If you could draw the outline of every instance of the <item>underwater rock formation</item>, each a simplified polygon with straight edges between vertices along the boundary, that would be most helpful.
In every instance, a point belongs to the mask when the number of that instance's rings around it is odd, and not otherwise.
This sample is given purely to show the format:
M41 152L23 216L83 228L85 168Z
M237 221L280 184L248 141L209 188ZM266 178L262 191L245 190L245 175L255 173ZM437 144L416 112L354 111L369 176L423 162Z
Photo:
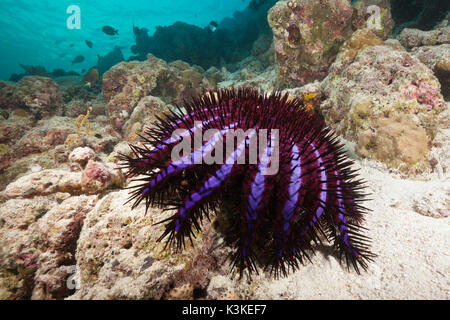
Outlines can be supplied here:
M437 115L444 110L445 106L440 90L440 84L431 70L402 48L396 49L388 45L384 45L381 39L377 38L368 30L359 30L346 42L330 70L330 74L323 80L322 87L327 99L321 107L327 123L343 136L357 143L356 151L359 156L372 158L385 163L390 167L400 168L403 173L414 175L430 168L427 157L431 143L439 129Z
M82 171L86 166L89 160L93 159L95 160L97 159L97 155L95 153L91 148L87 147L76 147L70 154L68 158L70 164L71 170L72 171Z
M386 39L390 37L394 26L394 22L391 13L391 0L359 0L357 1L352 1L352 7L354 8L354 12L352 20L352 25L354 30L369 28L377 34L380 38ZM373 5L379 8L372 8ZM379 13L379 19L377 16Z
M19 64L25 71L25 73L16 74L12 74L9 80L12 81L17 82L19 81L26 76L33 76L46 77L55 79L59 77L70 76L79 76L78 72L72 71L66 71L62 69L55 69L51 72L46 70L46 68L42 66L38 66L28 65Z
M280 87L298 87L315 80L324 78L331 63L337 54L340 46L352 33L351 22L353 10L348 0L327 0L321 1L309 0L278 1L275 6L270 9L268 16L268 20L273 32L275 45L278 81Z
M405 48L410 49L414 47L427 46L432 46L442 44L450 44L450 24L447 23L439 25L437 28L429 31L424 31L417 29L413 29L405 28L397 38Z
M74 119L56 116L36 122L35 117L23 109L16 109L8 113L8 119L0 119L0 189L4 189L7 184L30 170L30 166L37 164L45 169L57 167L66 162L69 154L76 146L87 146L99 153L103 152L109 154L113 149L114 145L118 143L119 137L113 130L105 116L97 116L92 124L92 135L77 135Z
M113 67L103 76L102 89L105 101L107 104L107 114L111 123L115 129L120 130L127 120L142 97L149 95L158 85L158 80L166 77L169 72L167 64L162 60L158 59L149 54L147 62L123 62L118 64Z
M59 87L51 78L32 76L25 77L16 84L8 82L4 82L0 81L0 108L5 109L15 109L22 108L32 113L36 119L46 118L52 115L62 115L62 102Z
M445 18L450 9L450 2L446 0L391 0L391 6L392 14L396 24L394 31L394 34L398 34L405 28L417 28L423 30L430 30L434 27L435 23Z
M121 172L115 164L100 162L102 161L89 160L84 169L81 176L81 183L82 191L89 194L96 194L104 190L114 187L121 187L124 181L124 178Z
M411 54L418 58L433 71L435 75L440 81L443 95L446 100L450 100L450 19L450 15L435 27L435 29L428 31L424 31L416 29L404 29L397 39L402 43L402 45L411 51Z
M213 66L218 68L229 67L250 55L253 43L257 40L260 35L270 35L270 30L266 19L267 11L277 0L265 0L260 2L256 8L248 8L240 12L236 12L232 18L226 18L221 21L214 32L209 28L202 28L182 22L177 22L169 26L158 26L153 36L149 36L147 29L134 26L133 31L137 43L130 48L135 55L129 60L145 60L149 53L168 62L183 60L190 64L195 64L207 69Z
M412 49L411 54L415 56L423 63L434 72L435 76L437 77L441 84L441 90L445 100L450 102L450 44L441 44L443 45L417 47Z
M81 196L71 197L66 193L60 193L50 197L42 197L38 196L31 199L12 199L2 204L0 231L2 235L0 239L0 259L1 263L0 276L0 299L62 299L74 292L67 287L68 277L74 274L75 270L72 266L75 262L75 255L76 243L86 215L96 203L98 196Z
M102 84L105 101L108 105L107 109L107 113L112 124L116 130L120 130L133 112L134 109L142 98L149 95L158 95L167 103L180 103L184 97L189 98L193 95L201 93L205 89L210 88L209 81L203 77L205 72L201 67L193 66L181 61L175 61L169 64L164 61L149 54L147 61L141 62L136 61L120 63L112 68L104 75Z
M202 236L198 235L194 242L194 246L188 245L184 252L179 252L163 250L165 244L156 241L163 229L162 225L153 224L167 217L172 213L152 208L146 216L143 206L136 211L131 212L131 204L123 205L128 198L128 192L124 190L110 193L100 200L94 210L89 213L84 222L84 226L78 241L76 258L81 277L80 281L81 287L70 299L105 299L109 298L122 299L159 299L163 297L170 298L171 285L179 286L190 285L200 289L206 288L210 275L215 273L226 274L228 270L222 266L219 262L226 253L225 249L211 250L214 245L212 229L205 231Z
M120 48L121 47L115 46L113 50L104 56L102 56L98 55L98 58L97 67L99 75L101 76L106 72L112 67L117 64L123 61L125 61L125 59Z
M262 36L253 44L252 55L246 58L237 64L237 70L231 73L226 70L222 70L221 75L222 79L219 85L220 88L239 87L248 87L257 88L266 91L273 91L277 85L277 80L275 68L275 49L271 38L265 36Z
M139 138L138 134L141 134L148 126L152 126L157 116L161 115L169 110L169 106L163 101L159 98L151 96L143 97L133 111L130 117L126 122L123 129L125 140L131 143L136 142Z

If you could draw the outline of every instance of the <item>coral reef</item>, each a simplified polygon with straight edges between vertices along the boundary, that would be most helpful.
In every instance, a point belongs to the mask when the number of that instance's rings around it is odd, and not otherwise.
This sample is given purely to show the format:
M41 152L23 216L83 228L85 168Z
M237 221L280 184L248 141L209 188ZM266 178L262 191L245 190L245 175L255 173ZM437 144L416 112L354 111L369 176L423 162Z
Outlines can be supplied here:
M391 13L391 0L359 0L357 1L352 1L353 3L354 12L352 20L352 26L354 30L363 29L368 28L376 33L380 38L385 39L390 38L394 25Z
M52 78L55 80L59 77L74 76L78 76L79 74L78 73L74 71L70 71L66 72L65 70L60 69L56 69L51 72L47 71L43 66L31 66L19 64L25 71L25 73L17 74L12 74L9 80L12 81L16 82L20 81L23 77L28 76L35 76Z
M98 58L98 66L81 73L59 69L49 71L38 65L22 65L23 73L11 75L10 81L0 81L0 299L403 299L448 299L448 264L450 200L450 79L449 2L444 0L320 0L281 0L251 1L249 8L219 22L217 29L196 27L182 23L160 28L150 37L146 29L133 27L137 43L131 48L139 61L126 62L121 46ZM205 89L249 87L271 93L282 88L290 103L300 100L306 113L312 115L320 126L325 121L335 131L372 197L364 205L370 210L364 216L365 234L372 239L375 261L360 275L339 267L339 258L324 237L311 245L316 253L307 263L283 279L273 280L267 271L252 275L251 281L240 281L226 262L226 257L236 254L229 245L230 210L234 204L230 195L212 218L197 221L203 232L193 231L193 238L182 251L157 241L165 231L164 225L155 223L171 218L177 212L168 208L149 207L146 215L144 203L132 209L127 187L135 188L143 182L127 180L120 168L120 157L137 157L129 143L143 149L146 145L139 136L157 128L158 119L164 113L177 110L173 105L203 94ZM381 30L370 29L371 13L366 11L372 4L380 7ZM190 191L203 182L193 179ZM284 189L280 186L276 199L282 199ZM91 125L76 128L84 119ZM292 136L302 136L297 130Z
M124 136L126 141L131 142L137 142L139 139L139 134L142 134L147 128L151 127L156 120L158 115L162 115L163 113L168 111L170 107L159 98L151 96L147 96L142 98L125 124L123 128Z
M94 210L90 212L85 221L84 226L79 238L76 256L77 266L80 271L80 289L70 298L75 299L131 299L159 299L163 297L169 298L171 287L198 287L196 279L191 273L196 270L201 271L194 266L186 263L192 259L202 261L207 264L197 278L208 281L210 271L219 271L217 263L204 260L205 255L201 252L211 252L212 261L219 260L224 251L218 250L212 252L213 241L207 239L213 235L207 232L194 240L194 246L189 245L184 252L170 252L164 251L164 245L156 241L163 229L162 225L154 226L154 222L164 219L171 213L151 208L146 216L144 207L132 212L130 204L122 206L128 197L128 192L124 190L108 194L98 202ZM226 274L226 270L222 270L221 274ZM178 295L172 290L172 294Z
M417 47L412 49L411 54L415 56L423 63L434 72L435 75L438 79L441 84L441 90L445 100L448 101L450 100L450 44L441 44L443 45L429 46Z
M426 46L433 46L443 44L450 44L450 26L447 22L445 25L442 25L435 29L428 31L424 31L417 29L413 29L405 28L397 38L405 48L410 49L415 47Z
M53 198L37 196L32 199L12 199L2 204L0 229L2 236L0 240L0 259L1 263L0 276L0 286L4 290L1 299L22 299L26 298L41 299L61 299L74 292L68 289L66 281L72 272L70 266L74 264L76 244L85 217L95 204L98 196L81 196L69 197L66 193L53 194Z
M156 58L152 55L148 55L148 60L143 62L124 62L117 65L112 68L104 75L102 84L104 97L107 104L107 113L110 120L115 129L120 131L141 99L146 96L151 95L159 95L166 103L180 103L184 97L188 98L199 93L210 87L208 80L203 77L205 72L201 67L193 66L181 61L176 61L169 64L162 60Z
M121 50L118 46L115 46L113 50L104 56L102 56L98 55L98 58L97 67L100 77L112 67L117 64L125 60Z
M114 164L109 163L105 163L93 160L89 160L83 170L81 177L81 185L83 192L90 194L96 194L104 190L114 187L121 187L124 181L124 178L118 166Z
M62 105L61 94L57 85L52 79L43 77L33 76L26 76L16 84L3 82L0 83L0 108L13 110L20 108L24 109L32 113L36 119L46 118L52 115L62 115Z
M414 175L430 168L427 160L429 148L440 126L437 120L437 115L444 110L445 106L440 90L439 82L430 70L416 58L402 49L393 50L392 46L382 45L381 39L377 39L367 31L359 29L344 46L330 70L330 73L322 83L322 87L327 99L321 107L327 123L343 136L357 143L356 152L361 156L376 159L394 168L400 167L405 173Z
M411 54L417 57L432 70L441 83L442 92L446 100L450 100L450 31L449 16L447 19L443 21L434 29L430 31L423 31L415 29L404 29L398 38L402 45L411 50Z
M182 60L192 64L198 65L206 69L213 67L219 68L224 67L228 68L250 55L253 44L261 34L270 35L270 31L266 18L267 11L276 0L265 0L256 8L248 8L240 12L236 12L233 17L223 19L219 24L218 28L214 32L208 28L202 28L182 22L175 22L172 26L158 26L153 36L149 36L147 29L134 26L133 31L137 43L131 47L132 52L136 54L132 59L145 60L146 56L150 53L168 62Z
M307 0L278 1L275 6L270 9L268 16L268 20L274 35L278 82L280 87L298 87L315 80L324 78L331 63L337 54L340 46L351 34L351 21L353 10L348 0L327 0L321 1Z
M78 147L73 150L70 154L68 158L70 165L72 171L79 171L84 170L85 167L89 160L94 159L94 161L97 157L97 156L94 151L91 148L87 147Z

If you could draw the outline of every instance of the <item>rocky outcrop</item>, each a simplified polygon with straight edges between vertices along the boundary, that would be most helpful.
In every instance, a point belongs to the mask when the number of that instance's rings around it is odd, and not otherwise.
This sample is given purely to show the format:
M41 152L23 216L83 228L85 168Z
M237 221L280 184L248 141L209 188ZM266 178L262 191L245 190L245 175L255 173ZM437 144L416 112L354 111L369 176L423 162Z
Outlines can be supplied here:
M181 103L184 98L189 99L194 95L201 93L203 90L209 88L209 82L204 77L205 72L201 67L193 66L181 61L175 61L169 64L162 60L155 57L150 54L147 61L141 62L136 61L119 63L113 67L104 75L102 84L105 101L107 104L107 114L111 123L115 129L120 131L142 98L149 95L155 95L160 96L166 103Z
M404 172L412 175L429 170L428 154L432 141L441 126L436 116L446 108L440 89L440 84L429 68L403 49L394 49L389 45L385 45L369 31L358 30L344 46L330 70L329 74L321 85L327 98L321 107L327 123L343 136L357 143L356 151L358 155L374 159L385 163L392 168L399 168Z
M1 81L0 86L0 108L7 109L24 109L31 113L36 119L39 119L49 117L53 115L62 115L62 100L58 85L50 78L34 76L28 76L21 79L17 84L10 82L5 82Z
M315 80L324 78L330 65L337 54L340 46L352 33L351 22L353 10L348 0L326 0L322 1L310 0L278 1L275 6L270 9L268 16L268 20L273 32L276 56L278 82L280 87L298 87Z

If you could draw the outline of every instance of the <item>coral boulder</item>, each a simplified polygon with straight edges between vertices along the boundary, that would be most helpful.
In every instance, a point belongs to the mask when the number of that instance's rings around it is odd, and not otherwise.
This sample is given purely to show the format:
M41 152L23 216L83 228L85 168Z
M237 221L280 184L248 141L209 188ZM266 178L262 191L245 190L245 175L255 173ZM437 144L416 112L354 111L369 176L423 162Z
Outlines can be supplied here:
M276 55L276 61L278 69L278 81L280 87L298 87L315 80L324 78L331 63L337 54L340 46L352 33L351 22L353 11L349 0L325 0L321 1L311 0L278 1L269 11L268 20L273 32Z
M397 49L385 44L368 31L358 30L344 46L336 61L330 69L330 73L322 83L322 88L327 98L321 107L327 123L343 136L357 143L356 151L359 155L384 162L391 168L400 168L402 172L413 175L425 171L429 166L427 159L429 148L439 128L437 115L444 110L445 104L440 91L440 83L431 70L416 58L401 48Z

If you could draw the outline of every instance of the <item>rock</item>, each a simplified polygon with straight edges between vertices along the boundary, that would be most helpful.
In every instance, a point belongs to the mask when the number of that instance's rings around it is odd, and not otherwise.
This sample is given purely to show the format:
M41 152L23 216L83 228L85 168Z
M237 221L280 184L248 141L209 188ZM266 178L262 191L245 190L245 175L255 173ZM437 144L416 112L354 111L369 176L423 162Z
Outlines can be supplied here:
M404 47L410 49L414 47L427 46L433 46L443 44L450 44L450 25L448 26L443 26L433 30L429 31L421 31L423 30L405 28L400 34L397 39L399 40Z
M434 72L435 76L437 77L441 84L441 91L446 101L450 100L450 44L441 44L443 45L429 46L417 47L412 49L411 54L415 56L423 63Z
M31 153L48 151L58 145L64 144L68 136L75 131L75 126L70 118L56 116L54 117L38 121L35 127L30 129L19 141L16 146L15 152L17 156L23 156Z
M30 173L33 173L33 166L42 168L40 170L54 168L62 164L55 162L55 156L57 153L57 148L40 153L37 153L28 155L18 158L15 157L14 153L11 154L10 161L5 163L6 166L0 172L0 189L4 189L9 184L18 178Z
M430 140L427 136L426 131L418 125L414 123L411 119L400 113L389 114L385 117L374 118L370 125L370 128L360 133L356 150L358 155L366 158L370 158L387 163L392 167L407 166L405 169L407 170L425 159L428 152L428 144ZM354 108L355 116L366 118L371 111L372 106L369 101L367 104L357 104Z
M149 53L147 61L141 62L134 61L130 62L123 62L113 67L104 75L102 86L107 107L107 113L112 125L115 129L120 131L142 98L149 95L155 95L160 96L166 103L180 103L185 98L190 99L192 95L200 94L205 89L209 87L209 83L203 76L204 70L198 67L191 66L181 61L174 62L169 65L164 61L156 58Z
M58 86L52 79L44 77L32 76L23 77L17 84L3 82L0 86L0 108L9 109L16 109L21 108L29 110L36 119L46 118L55 115L62 115L62 101Z
M122 62L116 65L104 74L102 82L102 87L105 100L107 104L107 113L112 124L115 129L120 130L135 108L141 98L150 94L152 90L156 88L159 80L166 77L169 70L168 65L162 60L158 59L149 54L147 61L141 62L134 61L130 62Z
M175 288L170 291L168 295L168 299L171 300L193 300L194 296L194 286L191 284L185 284L183 285Z
M38 164L33 164L30 168L31 172L34 173L42 171L42 167Z
M31 298L40 300L45 299L61 299L68 296L75 291L68 286L68 278L74 275L75 270L75 252L78 238L82 228L85 217L92 209L97 201L97 196L83 196L71 197L51 209L41 218L36 222L37 233L40 234L39 243L37 248L40 252L37 262L38 267L34 279L34 285Z
M87 135L79 129L79 134L72 134L68 136L64 144L66 151L67 155L71 153L76 147L80 147L84 146L93 149L97 154L104 153L108 154L114 149L114 145L118 143L121 137L113 128L105 117L101 116L97 116L97 118L92 120L91 125L91 134Z
M83 192L91 194L95 194L112 187L121 187L122 183L124 182L124 178L121 172L116 165L108 163L104 163L93 160L89 160L83 171L81 178L81 185Z
M233 73L228 77L226 81L220 82L218 85L219 88L240 87L249 87L256 88L260 90L268 91L272 91L276 89L277 76L276 71L274 67L269 67L261 73L257 74L246 68L237 71Z
M85 216L96 202L96 196L84 196L67 198L65 194L55 194L50 197L42 197L38 196L32 199L12 199L4 203L0 212L0 279L0 286L4 291L4 299L59 299L63 298L71 293L66 284L66 279L70 273L65 272L74 264L74 257L77 239Z
M76 148L71 152L69 156L69 160L71 164L71 168L73 168L75 172L76 170L80 171L84 169L89 160L97 158L96 157L95 151L88 147L79 147L77 148Z
M378 35L381 39L386 39L391 36L392 31L395 23L392 18L390 0L360 0L356 1L352 1L353 5L352 5L355 10L352 19L352 25L354 30L363 29L368 28Z
M384 41L385 46L386 45L392 47L392 49L399 51L405 50L405 49L397 39L393 39L391 38Z
M414 176L431 169L427 158L431 142L441 127L436 116L446 108L440 90L440 85L432 71L405 50L394 50L366 31L359 29L343 47L322 86L323 92L327 98L320 107L327 123L339 134L357 143L356 150L358 155L378 160L385 163L392 168L398 168L405 174Z
M5 172L18 160L21 155L17 153L17 149L22 146L19 142L23 136L35 122L31 114L22 109L16 109L11 112L7 112L7 118L0 118L0 182L6 182L5 184L0 183L0 189L3 189L11 180L4 175L9 175Z
M168 113L170 109L161 99L152 96L148 96L141 99L141 100L134 110L129 119L125 124L123 128L124 134L127 138L127 142L135 142L141 138L136 134L143 133L146 127L152 127L154 122L156 121L156 116L163 117L164 113Z
M307 85L301 87L288 89L282 91L283 94L288 93L290 97L296 97L300 99L301 99L306 95L312 94L316 94L317 95L313 98L319 100L322 98L321 85L319 81L315 81L315 82L307 84Z
M6 187L5 192L6 196L10 198L27 198L54 194L60 192L75 194L81 193L81 172L70 172L58 169L47 169L49 170L44 170L24 176L11 183Z
M34 274L37 268L36 264L39 253L37 250L37 244L39 236L35 230L35 221L40 215L45 214L53 203L50 199L41 197L38 199L33 199L9 200L1 204L0 217L0 287L5 289L5 298L25 299L30 298L33 285L33 280Z
M205 76L209 83L212 89L217 89L217 85L218 83L223 81L229 76L229 72L224 68L220 70L214 67L210 67L205 73Z
M174 66L170 66L170 71L167 76L159 82L158 86L151 95L157 96L167 103L172 104L182 104L184 100L190 101L192 97L201 94L204 90L214 88L205 77L205 71L200 67L194 65L187 69L182 70Z
M432 147L429 158L431 166L437 174L439 179L443 181L450 178L450 157L448 156L450 153L450 102L446 102L447 106L444 112L439 115L437 120L439 124L442 129L438 132L432 143Z
M442 89L442 93L446 101L450 101L450 57L446 57L445 60L441 59L435 66L433 70L436 76L439 80L441 84ZM446 52L450 52L450 50Z
M87 216L78 242L76 258L80 276L79 282L81 286L70 299L158 299L169 296L171 288L178 288L184 285L190 288L206 289L209 279L216 274L227 275L229 266L222 267L218 262L223 260L228 251L221 249L212 250L214 246L214 233L205 219L203 231L197 234L193 241L193 245L188 241L184 250L178 251L170 247L164 250L165 241L156 242L164 230L164 225L155 223L169 217L174 212L151 208L145 215L145 205L140 205L131 212L131 203L124 204L129 197L129 192L125 190L108 193L99 201L94 209Z
M90 100L76 98L67 103L65 109L65 116L75 118L82 114L86 114L86 110L91 108L90 117L101 115L106 115L106 110L107 106L103 100L98 97L94 99Z
M278 82L280 87L298 87L315 80L324 78L331 63L337 54L340 46L351 34L351 21L353 10L348 0L327 0L321 1L309 0L278 1L269 11L268 20L274 35Z
M430 69L433 70L437 63L441 61L450 60L450 44L440 44L442 45L430 46L424 46L412 48L411 54L416 57Z

